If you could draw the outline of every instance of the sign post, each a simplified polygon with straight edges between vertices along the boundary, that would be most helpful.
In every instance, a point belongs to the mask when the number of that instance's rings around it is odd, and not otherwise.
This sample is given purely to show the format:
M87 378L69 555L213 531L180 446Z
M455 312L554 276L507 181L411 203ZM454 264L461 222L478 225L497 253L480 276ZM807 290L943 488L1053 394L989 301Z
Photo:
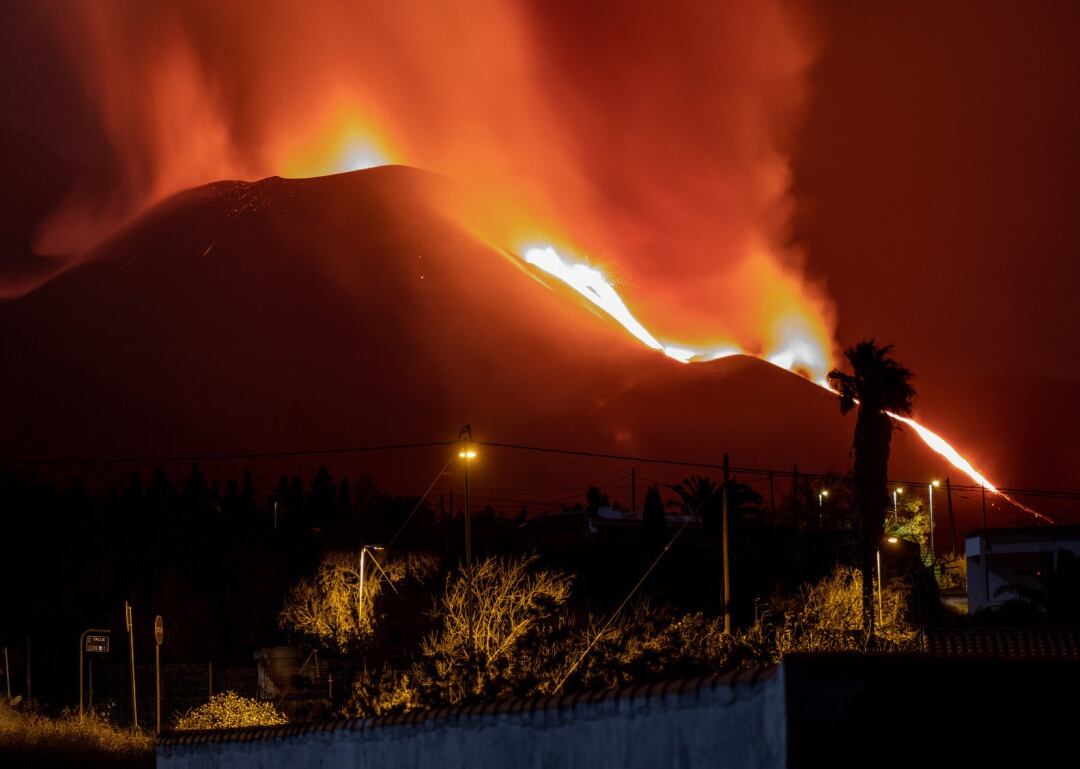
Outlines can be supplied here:
M163 621L161 615L156 615L154 625L155 649L155 685L156 707L156 732L160 734L161 728L161 689L160 666L160 648L162 644L164 635L163 626Z
M79 647L79 716L82 721L84 714L84 657L86 653L99 654L108 654L110 645L110 630L98 629L85 629L80 636Z
M132 703L132 723L134 728L138 730L137 695L136 688L133 633L133 627L132 608L129 601L124 601L126 630L129 636L130 669L131 677Z

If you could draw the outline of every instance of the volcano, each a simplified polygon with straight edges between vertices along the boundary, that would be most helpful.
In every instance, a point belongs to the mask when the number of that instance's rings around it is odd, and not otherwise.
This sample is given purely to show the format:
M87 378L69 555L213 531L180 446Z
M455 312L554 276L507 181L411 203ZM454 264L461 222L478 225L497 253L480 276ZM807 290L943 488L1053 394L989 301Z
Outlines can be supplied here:
M0 381L6 424L0 438L3 459L161 457L283 451L451 440L467 422L479 440L719 464L728 451L735 466L847 473L854 418L840 416L835 398L807 380L746 355L686 366L645 348L570 292L545 282L517 259L443 216L437 202L455 194L450 180L412 168L393 166L318 178L219 182L181 193L149 211L104 243L83 263L18 300L0 304L0 339L8 372ZM557 496L552 490L581 489L628 470L625 463L492 448L477 469L479 501L505 505ZM382 483L422 490L450 454L444 446L428 450L340 456L328 462L340 474L369 471ZM897 478L945 477L947 468L912 435L901 431L894 442L892 473ZM672 482L693 470L661 465L639 466L643 477ZM246 460L260 468L264 492L275 482L276 467ZM94 474L92 461L76 472Z

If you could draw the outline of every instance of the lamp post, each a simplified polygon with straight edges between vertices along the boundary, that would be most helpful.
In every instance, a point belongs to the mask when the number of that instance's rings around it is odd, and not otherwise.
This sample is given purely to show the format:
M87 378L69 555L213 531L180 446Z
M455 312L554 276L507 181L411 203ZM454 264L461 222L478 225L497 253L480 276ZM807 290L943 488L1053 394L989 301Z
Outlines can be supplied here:
M469 464L476 456L476 451L469 446L472 439L471 425L464 425L459 432L459 437L461 444L458 456L462 460L463 468L464 494L464 521L466 560L467 598L467 619L470 644L470 655L475 651L474 633L473 580L473 574L469 485Z
M940 483L937 479L928 484L929 498L929 564L932 568L934 561L934 488L940 486Z
M819 528L823 527L823 502L824 498L827 498L829 494L828 490L820 490L819 493Z
M897 522L898 518L898 495L903 493L903 487L899 487L893 490L894 514L894 526Z

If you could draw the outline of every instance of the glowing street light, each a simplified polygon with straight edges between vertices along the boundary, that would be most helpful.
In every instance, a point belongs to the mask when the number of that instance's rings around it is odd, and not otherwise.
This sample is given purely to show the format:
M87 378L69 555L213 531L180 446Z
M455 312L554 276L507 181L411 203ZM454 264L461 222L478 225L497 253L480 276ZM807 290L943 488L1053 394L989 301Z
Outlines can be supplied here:
M821 490L819 493L819 528L823 527L823 501L829 494L828 490Z
M940 483L937 479L928 484L929 498L929 563L932 568L934 557L934 498L933 493L935 488L940 486Z
M903 487L899 487L893 490L894 512L894 525L898 519L898 495L903 494Z
M457 456L462 460L463 470L464 492L464 521L466 560L467 592L467 616L470 645L470 654L475 653L474 616L473 574L469 488L469 463L476 458L477 452L469 446L472 440L471 425L464 425L459 432L459 439L462 444Z

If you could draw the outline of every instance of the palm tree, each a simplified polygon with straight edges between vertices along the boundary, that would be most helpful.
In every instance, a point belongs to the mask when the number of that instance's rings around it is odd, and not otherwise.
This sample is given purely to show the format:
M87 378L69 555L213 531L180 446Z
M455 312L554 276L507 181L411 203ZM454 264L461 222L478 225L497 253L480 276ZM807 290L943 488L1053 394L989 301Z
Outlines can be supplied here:
M845 349L845 356L853 369L851 375L834 368L827 378L839 394L841 414L846 414L857 405L858 412L853 441L854 463L854 505L856 517L861 526L860 568L862 575L862 603L864 628L868 641L874 637L874 607L873 584L876 551L881 540L888 504L887 480L891 438L894 424L887 412L906 416L911 413L916 392L911 383L914 373L890 357L892 345L879 346L872 338Z
M667 501L668 506L681 510L685 515L698 515L707 530L719 530L721 522L722 503L724 484L715 482L708 477L694 474L684 478L680 483L666 485L678 498ZM759 515L762 501L761 496L750 485L729 480L728 501L729 515L732 521L751 519Z
M677 484L669 484L665 486L677 495L678 499L668 500L667 506L680 509L684 514L693 515L701 512L718 497L721 487L706 476L693 474L687 477Z

